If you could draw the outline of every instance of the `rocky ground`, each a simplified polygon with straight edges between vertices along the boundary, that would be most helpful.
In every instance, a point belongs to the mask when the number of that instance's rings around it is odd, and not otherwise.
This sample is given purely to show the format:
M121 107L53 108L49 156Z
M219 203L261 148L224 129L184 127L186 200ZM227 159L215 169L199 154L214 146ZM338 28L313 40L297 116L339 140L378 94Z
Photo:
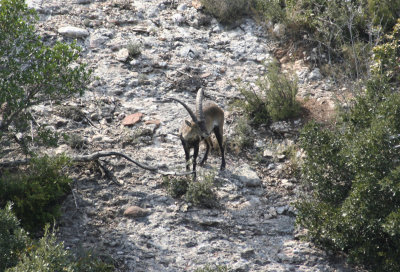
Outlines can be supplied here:
M184 167L184 153L176 134L187 113L179 104L158 102L167 97L179 98L193 106L197 89L203 87L209 99L216 101L226 111L225 134L228 143L233 136L238 114L228 106L240 94L234 82L239 78L252 84L265 69L264 63L272 61L271 51L277 47L265 30L251 19L245 19L235 26L225 27L203 12L195 1L136 0L108 0L104 1L84 0L33 0L28 3L40 12L39 29L43 38L50 43L57 41L70 42L75 39L82 48L82 59L94 72L95 79L84 96L72 99L61 105L44 105L34 109L35 117L44 120L55 129L70 136L69 140L50 153L87 154L104 150L120 151L144 163L164 169L181 171ZM300 240L294 223L296 211L292 206L299 194L299 183L290 173L290 160L286 152L296 141L296 135L303 122L299 119L288 122L279 122L253 131L255 138L254 147L238 154L227 148L227 170L219 173L220 156L215 151L201 172L217 174L219 207L211 209L194 207L185 201L173 199L163 187L160 175L143 170L121 158L106 158L103 162L115 179L102 174L95 165L82 165L75 168L73 192L65 201L59 227L59 236L70 249L90 248L102 256L108 256L115 260L119 271L194 271L208 264L226 265L231 271L354 271L343 264L343 260L331 257L311 244ZM333 110L334 85L322 78L318 69L311 69L301 60L283 67L298 74L300 87L299 98L307 98L307 103L324 112ZM136 57L132 54L135 50L141 52Z

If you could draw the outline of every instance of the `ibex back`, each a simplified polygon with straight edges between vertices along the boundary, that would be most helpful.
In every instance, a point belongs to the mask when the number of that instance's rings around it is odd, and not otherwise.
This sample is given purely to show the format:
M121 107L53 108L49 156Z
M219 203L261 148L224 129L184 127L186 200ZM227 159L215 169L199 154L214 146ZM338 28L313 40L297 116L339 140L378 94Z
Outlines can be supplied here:
M213 131L218 142L221 154L222 160L220 168L221 170L225 170L225 164L223 138L224 112L217 104L211 101L206 101L203 106L203 98L204 96L202 88L197 92L196 103L196 114L183 102L178 99L172 98L171 99L181 104L188 112L192 119L192 121L186 120L185 121L180 130L180 138L184 149L186 162L186 168L188 172L190 169L189 164L190 154L190 150L194 148L193 159L193 167L194 177L196 177L196 167L200 141L204 140L206 144L206 151L203 158L200 163L200 166L204 164L208 157L209 150L211 145L211 141L210 136Z

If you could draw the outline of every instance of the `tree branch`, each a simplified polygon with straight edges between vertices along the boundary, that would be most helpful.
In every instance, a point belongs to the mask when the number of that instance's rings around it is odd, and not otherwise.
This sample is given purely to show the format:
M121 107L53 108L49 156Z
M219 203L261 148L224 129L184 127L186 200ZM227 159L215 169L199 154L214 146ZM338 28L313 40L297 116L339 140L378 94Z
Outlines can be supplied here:
M129 161L146 170L164 175L170 175L183 176L193 174L193 172L181 172L183 173L172 171L163 171L156 167L150 166L137 161L133 159L127 155L123 153L114 151L101 151L86 155L79 155L71 158L71 162L88 162L97 160L103 157L116 156L121 157ZM28 164L30 161L30 159L26 159L24 160L20 160L0 162L0 168L15 167Z

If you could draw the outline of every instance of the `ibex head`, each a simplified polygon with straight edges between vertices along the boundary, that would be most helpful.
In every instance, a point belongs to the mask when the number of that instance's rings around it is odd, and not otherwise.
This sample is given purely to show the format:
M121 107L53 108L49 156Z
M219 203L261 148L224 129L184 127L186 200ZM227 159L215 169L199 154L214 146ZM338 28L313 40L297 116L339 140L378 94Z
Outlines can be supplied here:
M193 112L185 103L178 99L174 98L169 98L181 104L188 112L192 119L192 121L186 120L180 130L180 137L185 153L186 162L188 162L190 157L190 149L194 148L193 161L193 171L196 172L196 161L199 149L199 145L202 140L205 140L207 148L204 156L200 164L203 164L207 158L210 146L210 141L209 139L211 132L214 132L220 147L222 157L221 170L225 169L225 164L223 144L223 134L224 112L218 105L208 100L203 107L203 102L204 94L202 89L198 90L196 98L196 113ZM190 166L187 163L186 167L188 171Z

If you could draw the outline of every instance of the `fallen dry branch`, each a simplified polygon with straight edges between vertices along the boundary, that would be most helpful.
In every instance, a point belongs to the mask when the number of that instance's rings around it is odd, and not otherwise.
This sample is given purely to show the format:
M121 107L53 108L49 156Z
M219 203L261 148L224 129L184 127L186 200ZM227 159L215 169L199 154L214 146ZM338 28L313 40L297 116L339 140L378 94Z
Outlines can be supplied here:
M75 156L70 158L72 162L86 162L95 161L100 158L105 157L116 156L121 157L129 161L146 170L164 175L168 175L183 176L193 174L193 172L181 172L183 173L172 171L163 171L158 168L144 164L133 159L127 155L123 153L114 151L100 151L91 154L85 155L81 155ZM30 159L23 159L25 160L20 160L0 162L0 168L18 167L19 166L28 164L30 161Z

